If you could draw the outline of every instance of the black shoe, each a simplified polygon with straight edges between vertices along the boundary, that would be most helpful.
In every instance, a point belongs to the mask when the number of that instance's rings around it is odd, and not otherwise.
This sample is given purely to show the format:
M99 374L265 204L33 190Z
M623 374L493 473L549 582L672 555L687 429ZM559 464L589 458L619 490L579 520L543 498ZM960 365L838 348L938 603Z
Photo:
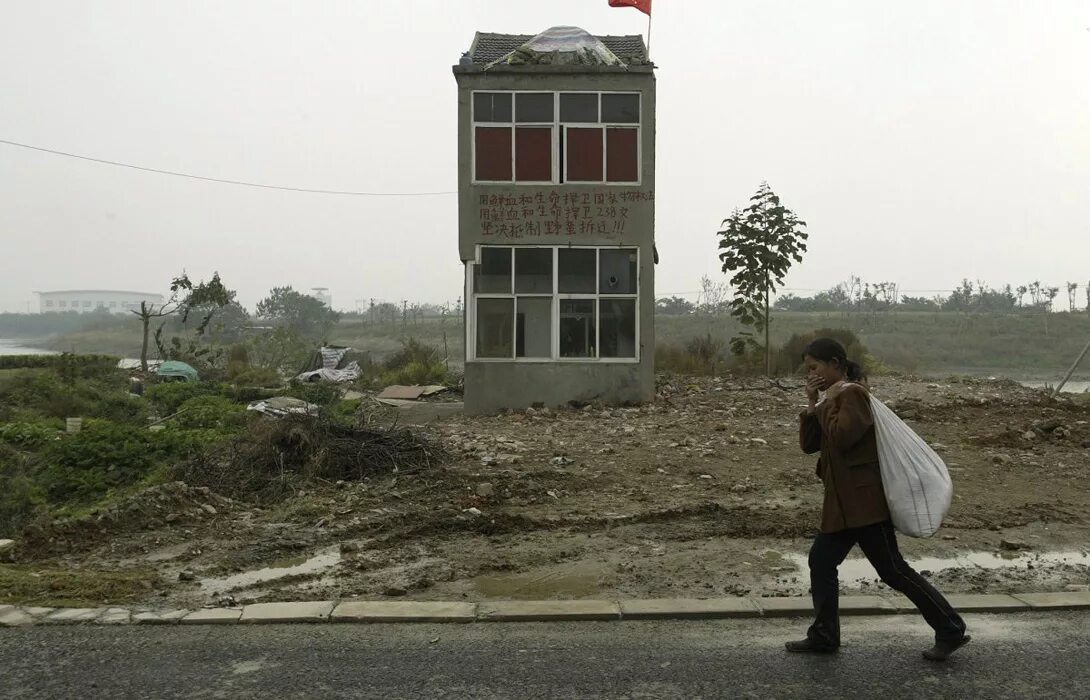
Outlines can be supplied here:
M837 653L839 646L835 645L819 642L807 638L799 641L793 641L785 643L785 647L788 652L799 653L807 653L828 654Z
M937 641L932 648L924 651L923 656L927 659L933 661L945 661L958 649L971 641L971 636L964 634L961 638L954 640L941 640Z

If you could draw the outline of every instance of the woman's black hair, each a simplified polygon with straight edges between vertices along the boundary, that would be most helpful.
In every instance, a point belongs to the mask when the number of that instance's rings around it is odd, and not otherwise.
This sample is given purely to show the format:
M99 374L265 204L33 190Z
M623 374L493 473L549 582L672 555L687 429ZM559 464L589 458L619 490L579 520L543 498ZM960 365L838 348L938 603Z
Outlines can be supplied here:
M826 363L836 360L845 373L848 379L856 382L865 381L866 376L861 366L857 363L848 359L845 348L836 340L831 338L818 338L807 345L803 353L803 359L808 356Z

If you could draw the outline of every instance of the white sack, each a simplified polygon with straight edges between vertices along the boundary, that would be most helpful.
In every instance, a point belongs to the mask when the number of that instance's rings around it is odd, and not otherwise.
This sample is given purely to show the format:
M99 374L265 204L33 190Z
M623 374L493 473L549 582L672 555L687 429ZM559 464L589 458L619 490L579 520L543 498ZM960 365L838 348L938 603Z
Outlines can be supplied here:
M897 530L912 537L930 537L938 530L951 502L953 488L947 468L940 456L889 408L871 395L871 405L874 421L882 482L894 525Z

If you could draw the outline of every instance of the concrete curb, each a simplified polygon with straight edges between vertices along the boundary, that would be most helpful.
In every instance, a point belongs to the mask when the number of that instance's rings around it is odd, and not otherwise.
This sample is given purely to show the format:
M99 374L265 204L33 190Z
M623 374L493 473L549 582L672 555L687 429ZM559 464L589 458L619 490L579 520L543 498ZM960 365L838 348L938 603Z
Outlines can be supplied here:
M482 602L478 604L477 620L482 621L534 621L617 620L621 619L620 605L616 602L593 600L564 600L550 601L506 601Z
M663 620L799 617L808 617L813 613L809 597L738 597L734 598L688 599L489 601L477 603L456 601L372 601L259 603L238 608L209 608L195 611L177 610L154 611L119 608L47 608L0 605L0 628L40 624L49 625L93 624L101 625L198 624L375 623L430 623ZM1062 593L952 594L948 597L954 608L963 613L999 613L1068 610L1090 610L1090 592L1066 592ZM916 613L914 606L902 596L842 596L840 602L842 615L880 615Z

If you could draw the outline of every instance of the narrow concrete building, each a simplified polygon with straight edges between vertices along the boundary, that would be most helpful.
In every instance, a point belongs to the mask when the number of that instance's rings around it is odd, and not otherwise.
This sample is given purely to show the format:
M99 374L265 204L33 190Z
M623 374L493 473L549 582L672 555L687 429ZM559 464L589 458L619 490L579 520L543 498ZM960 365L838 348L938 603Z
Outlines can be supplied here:
M453 69L458 87L459 253L465 267L465 408L470 413L595 401L620 404L647 402L654 394L655 75L642 36L593 36L575 27L555 27L536 36L477 33L469 51Z

